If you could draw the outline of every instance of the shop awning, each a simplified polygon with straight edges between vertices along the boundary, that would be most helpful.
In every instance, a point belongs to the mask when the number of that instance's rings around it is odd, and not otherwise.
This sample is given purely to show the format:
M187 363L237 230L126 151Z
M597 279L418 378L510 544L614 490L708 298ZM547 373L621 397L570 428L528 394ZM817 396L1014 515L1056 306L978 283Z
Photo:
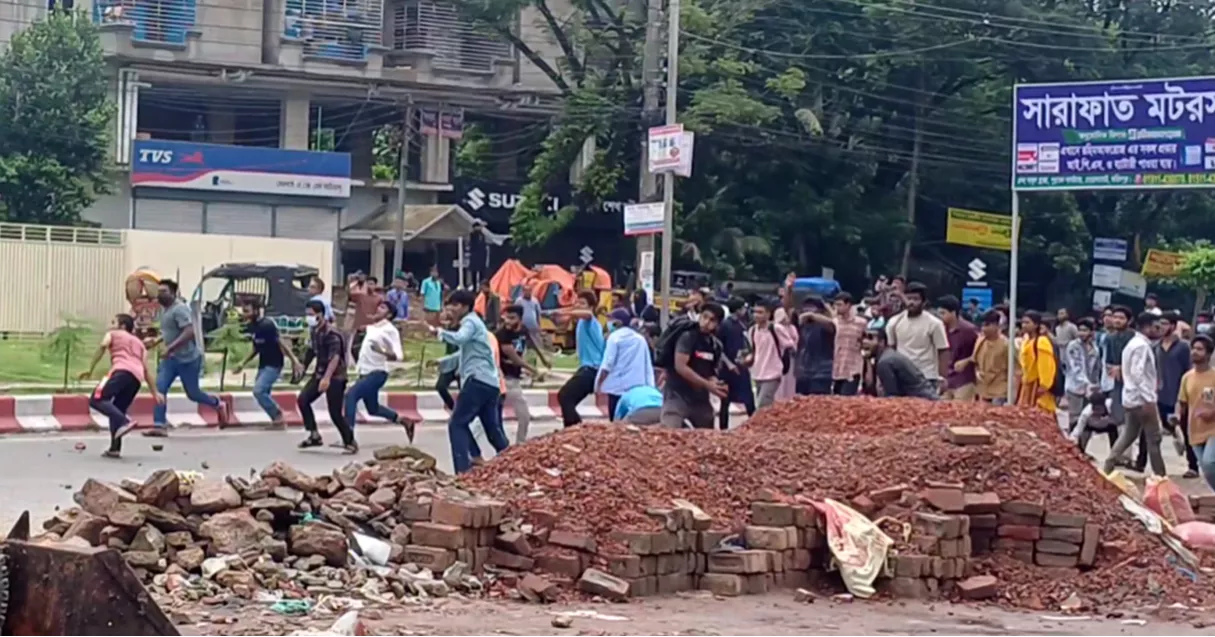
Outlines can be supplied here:
M501 245L509 236L497 235L484 230L484 222L475 218L457 204L436 205L411 205L406 208L404 228L404 240L454 241L462 237L466 238L475 231L481 231L491 243ZM342 229L340 237L344 240L371 240L374 236L385 241L395 239L397 210L384 205L358 221Z

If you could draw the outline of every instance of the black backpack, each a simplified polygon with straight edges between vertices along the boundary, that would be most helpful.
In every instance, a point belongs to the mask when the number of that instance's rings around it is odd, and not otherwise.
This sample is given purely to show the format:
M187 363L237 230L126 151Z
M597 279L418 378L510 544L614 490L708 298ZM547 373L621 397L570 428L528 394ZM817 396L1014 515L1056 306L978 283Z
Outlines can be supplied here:
M668 370L674 369L676 343L683 334L693 329L699 329L698 323L685 315L672 319L666 328L660 335L656 347L656 366Z

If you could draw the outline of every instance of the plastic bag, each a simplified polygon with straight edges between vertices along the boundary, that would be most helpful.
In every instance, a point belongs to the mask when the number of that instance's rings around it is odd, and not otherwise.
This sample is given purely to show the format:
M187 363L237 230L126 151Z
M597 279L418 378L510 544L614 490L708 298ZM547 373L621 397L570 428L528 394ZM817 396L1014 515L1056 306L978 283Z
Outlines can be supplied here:
M1176 536L1187 546L1197 550L1215 551L1215 524L1196 521L1190 521L1176 526L1170 531Z
M879 527L863 515L847 506L827 498L822 503L816 502L812 504L825 516L828 545L838 564L843 581L849 592L858 597L869 598L875 593L873 582L883 569L889 550L894 542Z
M1195 519L1193 511L1186 497L1177 486L1168 479L1152 476L1147 479L1144 493L1143 504L1158 514L1172 526L1191 522Z
M1126 495L1137 502L1141 502L1142 498L1137 486L1116 469L1107 474L1103 474L1104 477L1122 491Z

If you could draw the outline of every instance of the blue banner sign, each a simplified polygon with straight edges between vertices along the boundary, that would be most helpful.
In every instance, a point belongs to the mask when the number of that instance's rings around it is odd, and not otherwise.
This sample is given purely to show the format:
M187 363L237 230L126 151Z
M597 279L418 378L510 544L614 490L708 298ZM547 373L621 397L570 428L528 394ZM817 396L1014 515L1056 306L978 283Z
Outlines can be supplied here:
M1014 86L1014 144L1013 189L1018 191L1089 189L1215 188L1215 78L1207 77L1158 80L1129 80L1068 84Z
M133 145L131 180L132 186L336 198L349 198L351 185L351 161L348 153L324 152L221 145L159 140L136 140Z
M993 307L993 292L990 288L974 287L965 287L962 291L962 302L964 307L968 307L971 300L977 301L980 312L985 312Z

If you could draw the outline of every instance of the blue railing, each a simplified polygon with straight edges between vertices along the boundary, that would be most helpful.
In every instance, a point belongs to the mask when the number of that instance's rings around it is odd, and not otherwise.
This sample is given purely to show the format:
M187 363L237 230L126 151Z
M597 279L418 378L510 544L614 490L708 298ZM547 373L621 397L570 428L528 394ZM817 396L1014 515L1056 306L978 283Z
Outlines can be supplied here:
M284 36L303 41L305 54L316 57L340 61L362 62L366 59L370 47L380 45L382 40L383 8L382 0L285 0Z
M196 26L197 0L96 0L93 7L93 21L98 24L131 24L135 28L131 39L143 42L185 45L187 33Z

